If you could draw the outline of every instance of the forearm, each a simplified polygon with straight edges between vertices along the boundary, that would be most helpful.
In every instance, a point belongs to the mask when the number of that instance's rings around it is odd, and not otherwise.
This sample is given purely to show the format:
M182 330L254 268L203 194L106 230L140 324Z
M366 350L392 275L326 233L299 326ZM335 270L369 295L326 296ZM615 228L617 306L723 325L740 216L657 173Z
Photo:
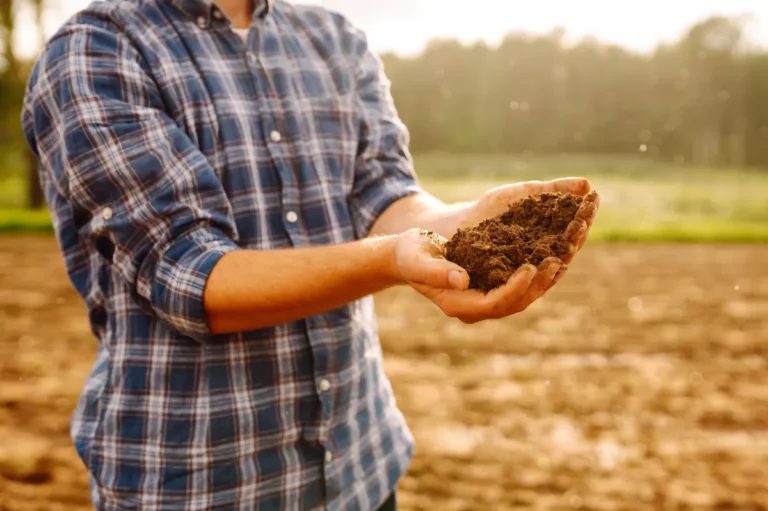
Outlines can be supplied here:
M395 266L396 237L377 237L356 242L333 246L274 250L237 250L224 255L212 270L205 288L204 301L209 326L213 334L223 334L274 326L324 312L399 283Z
M428 193L423 192L405 197L392 204L376 221L371 231L372 235L387 235L401 233L412 228L425 228L449 239L466 221L467 212L471 203L446 204Z

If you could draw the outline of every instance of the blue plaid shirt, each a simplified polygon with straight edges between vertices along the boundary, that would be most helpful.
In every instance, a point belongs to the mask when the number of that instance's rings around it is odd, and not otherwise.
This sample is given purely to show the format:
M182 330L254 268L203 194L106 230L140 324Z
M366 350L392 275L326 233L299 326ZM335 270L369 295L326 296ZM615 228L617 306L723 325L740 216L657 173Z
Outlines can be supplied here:
M372 297L305 320L227 336L211 336L206 323L202 294L209 272L224 253L242 248L269 249L336 244L365 237L377 216L394 201L418 190L407 145L409 137L395 110L380 62L368 49L364 36L342 17L318 7L301 7L278 1L257 11L245 45L224 14L207 0L124 0L95 3L74 17L52 38L37 62L29 82L23 118L27 139L41 161L41 179L71 281L87 305L91 326L99 342L97 357L72 420L73 442L91 474L92 497L98 510L371 510L386 500L412 458L413 440L383 370Z

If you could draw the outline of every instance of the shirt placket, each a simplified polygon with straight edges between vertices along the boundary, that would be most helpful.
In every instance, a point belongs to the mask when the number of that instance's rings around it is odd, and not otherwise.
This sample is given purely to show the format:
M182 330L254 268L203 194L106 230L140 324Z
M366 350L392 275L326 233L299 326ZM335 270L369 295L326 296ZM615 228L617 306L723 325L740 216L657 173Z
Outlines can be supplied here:
M278 114L281 110L279 91L273 90L270 78L270 69L259 49L263 45L264 32L273 29L272 21L268 18L259 22L255 36L249 39L249 44L256 46L247 48L246 58L258 97L257 102L259 106L259 118L266 148L280 177L282 192L282 221L292 245L296 247L305 246L308 242L301 230L300 199L297 181L289 161L290 150L287 146L290 140L299 137L299 133L288 133L286 125Z
M266 139L266 147L279 174L282 185L283 222L292 244L296 247L309 245L301 230L300 199L298 184L289 160L290 149L286 145L289 140L298 140L302 133L288 133L286 125L274 113L282 110L279 91L273 90L271 81L269 64L259 50L266 30L274 30L274 21L267 17L260 24L256 37L249 38L249 44L258 46L247 48L246 56L256 90L260 92L258 101L261 127ZM317 332L323 328L315 318L309 318L304 321L308 339L312 349L314 361L314 378L315 386L321 405L322 415L318 430L319 440L325 448L324 465L327 499L332 500L340 494L341 490L337 475L339 471L335 468L337 455L330 431L330 424L333 402L327 339L327 332Z
M315 386L321 406L321 418L318 434L325 450L324 467L324 473L326 485L326 497L330 503L341 493L340 472L341 454L333 441L332 418L334 403L334 383L330 366L329 350L333 349L328 345L328 325L318 316L308 318L304 321L308 339L312 347L314 362L314 376Z

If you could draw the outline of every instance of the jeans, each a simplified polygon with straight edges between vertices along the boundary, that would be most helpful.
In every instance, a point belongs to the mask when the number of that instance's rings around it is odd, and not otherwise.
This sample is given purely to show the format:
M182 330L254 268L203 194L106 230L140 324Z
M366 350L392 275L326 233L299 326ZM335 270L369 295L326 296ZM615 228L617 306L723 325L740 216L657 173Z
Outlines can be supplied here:
M393 491L389 498L384 503L381 507L378 508L378 511L397 511L396 493L397 492Z

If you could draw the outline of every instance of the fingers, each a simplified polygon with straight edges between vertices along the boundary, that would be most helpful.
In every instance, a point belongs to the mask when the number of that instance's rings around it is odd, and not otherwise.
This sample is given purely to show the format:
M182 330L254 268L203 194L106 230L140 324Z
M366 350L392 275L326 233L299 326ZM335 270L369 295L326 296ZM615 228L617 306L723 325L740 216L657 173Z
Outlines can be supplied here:
M438 258L443 257L446 244L448 240L442 236L435 233L429 234L422 234L421 235L420 241L422 241L421 248L427 252L430 256Z
M569 177L546 181L531 181L520 183L524 188L525 195L539 195L543 193L571 193L578 196L586 196L591 190L591 183L586 178L576 177Z
M566 264L570 264L578 250L583 246L589 228L587 224L584 220L573 220L568 226L563 236L568 243L568 253L563 258L563 262Z
M485 302L486 312L490 313L492 317L501 317L513 313L516 305L526 294L538 276L538 272L536 267L527 263L517 270L504 285L492 290L485 295Z
M600 206L600 196L595 192L591 192L584 200L576 216L576 218L583 220L587 225L587 232L582 237L578 245L579 250L581 249L588 238L590 230L593 224Z
M487 302L479 314L463 315L457 316L465 323L472 324L485 319L498 319L522 312L527 309L530 305L544 295L554 284L555 278L562 278L561 270L567 267L558 258L549 258L537 269L531 265L527 265L516 273L505 285L492 291L485 296Z
M576 218L568 224L568 226L563 234L563 238L569 242L575 244L586 232L588 228L587 224L584 220Z
M515 289L514 277L505 285L490 292L487 296L493 301L491 318L501 318L524 311L534 302L547 292L560 268L564 266L562 262L556 258L547 258L537 269L531 265L525 265L531 268L530 273L532 277L522 293ZM494 296L494 291L498 291L498 295Z
M589 227L593 222L599 209L600 199L598 192L590 192L584 199L575 216L575 220L579 220L585 222Z
M468 289L470 284L470 277L466 272L462 270L457 271L452 269L449 274L449 279L448 279L450 286L453 290L460 291L464 291Z
M468 289L470 281L467 271L458 265L448 261L444 257L444 245L446 241L444 237L422 230L414 230L402 234L398 241L397 266L401 277L410 284L427 286L436 290L457 290L462 291Z
M548 291L556 285L566 274L568 269L567 265L562 265L551 282L548 287L547 290Z
M518 309L514 312L521 312L542 296L554 285L553 282L559 273L561 278L560 270L567 267L564 263L556 258L547 258L540 266L537 274L523 297L517 304Z
M586 196L576 215L576 219L583 220L587 225L586 232L577 240L577 251L581 250L589 236L589 232L598 212L600 204L600 198L598 192L593 192Z
M428 285L416 284L416 289L439 306L447 316L458 318L465 323L471 324L487 319L497 319L521 312L542 296L562 278L567 268L565 264L556 258L549 258L542 263L538 269L531 265L523 265L504 285L485 294L477 290L460 291L446 288L437 289Z
M466 271L459 266L444 259L437 259L425 257L419 264L419 271L412 276L412 282L416 284L422 284L436 289L462 291L467 290L470 282L470 278Z
M586 178L578 177L569 177L547 181L529 181L499 186L488 191L484 195L476 205L476 212L466 221L465 226L474 225L483 219L492 217L507 211L512 203L530 196L536 196L546 193L571 193L578 196L586 196L591 190L591 184Z
M585 244L589 234L590 229L599 208L599 195L595 192L590 192L584 199L576 214L574 219L568 226L564 234L564 238L569 242L569 251L567 255L563 257L563 261L568 265L572 261L575 255Z
M589 237L590 229L591 231L591 226L587 228L587 229L583 236L579 239L576 251L577 252L581 250Z
M524 265L511 277L506 284L485 294L478 290L459 291L455 290L432 290L428 288L416 288L420 292L436 303L447 316L460 318L466 322L477 320L502 317L510 314L506 311L513 309L515 304L521 300L530 286L537 274L536 268L531 265Z

